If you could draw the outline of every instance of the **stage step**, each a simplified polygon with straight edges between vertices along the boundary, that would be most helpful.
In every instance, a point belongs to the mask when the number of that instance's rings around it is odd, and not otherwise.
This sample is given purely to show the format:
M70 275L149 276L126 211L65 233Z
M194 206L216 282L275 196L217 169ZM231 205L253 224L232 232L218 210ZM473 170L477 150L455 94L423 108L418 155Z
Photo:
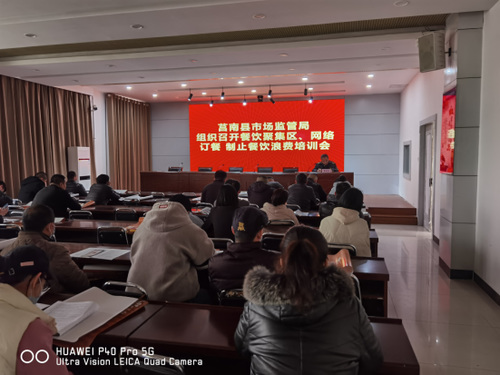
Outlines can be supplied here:
M417 212L416 208L414 207L398 195L365 195L365 205L367 206L367 210L371 216L371 222L374 224L388 224L411 225L418 225Z
M371 221L374 224L389 224L410 225L417 225L418 221L416 216L389 215L374 215L372 214Z

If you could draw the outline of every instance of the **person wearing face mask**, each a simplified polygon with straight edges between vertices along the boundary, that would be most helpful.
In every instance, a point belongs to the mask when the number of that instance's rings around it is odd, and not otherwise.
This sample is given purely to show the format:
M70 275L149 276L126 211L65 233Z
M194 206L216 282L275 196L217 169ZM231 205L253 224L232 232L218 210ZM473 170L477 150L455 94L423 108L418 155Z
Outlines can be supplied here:
M25 245L34 245L42 249L48 255L51 277L50 284L51 290L57 293L63 292L78 293L89 287L89 281L86 275L74 262L70 256L69 252L65 247L50 241L50 237L55 233L54 214L53 210L49 207L44 205L33 205L25 210L23 216L23 230L19 233L18 237L12 244L1 251L0 256L6 256L17 247Z
M71 374L64 364L57 364L57 357L52 348L53 336L57 331L55 320L37 307L35 304L47 284L47 280L49 273L49 259L43 250L35 246L22 246L15 249L6 257L0 257L0 330L2 338L0 342L0 367L4 375L25 374L42 374L65 375Z

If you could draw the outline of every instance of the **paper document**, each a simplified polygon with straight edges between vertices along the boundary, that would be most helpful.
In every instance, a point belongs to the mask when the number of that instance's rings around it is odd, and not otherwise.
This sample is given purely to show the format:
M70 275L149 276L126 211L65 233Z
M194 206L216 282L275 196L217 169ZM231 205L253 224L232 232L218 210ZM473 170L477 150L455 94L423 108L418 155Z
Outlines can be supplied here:
M59 335L63 335L76 325L80 323L97 311L99 307L97 303L91 301L79 302L58 301L51 306L45 309L44 311L55 319Z
M56 224L59 223L61 223L64 219L64 217L56 217L54 221Z
M126 254L130 252L130 250L121 249L105 248L88 248L71 254L71 257L82 258L92 258L97 259L112 260Z
M105 324L107 322L128 308L137 301L137 298L126 297L122 296L113 296L98 288L93 287L85 291L66 300L65 302L86 302L91 301L97 305L98 307L96 311L65 333L56 338L62 341L71 342L75 342L82 336Z
M150 195L142 197L140 195L136 194L137 195L132 195L124 198L120 198L120 201L140 201L153 198L153 195Z
M119 190L115 189L114 191L119 194L126 194L127 190Z

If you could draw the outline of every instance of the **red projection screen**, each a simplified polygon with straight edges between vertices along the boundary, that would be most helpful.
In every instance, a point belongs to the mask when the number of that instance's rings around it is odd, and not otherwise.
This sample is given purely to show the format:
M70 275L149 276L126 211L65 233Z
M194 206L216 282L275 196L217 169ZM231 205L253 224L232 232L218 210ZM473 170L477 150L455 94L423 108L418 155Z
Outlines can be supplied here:
M191 171L197 171L199 167L211 167L214 171L218 169L227 170L231 167L243 167L243 172L256 172L258 167L272 167L274 172L281 172L284 167L298 167L300 171L311 171L320 160L320 156L325 153L336 163L340 171L344 171L344 99L315 101L311 103L305 101L250 103L244 107L241 103L229 104L216 104L212 107L205 105L189 105L190 131L190 145Z
M456 89L452 89L443 95L442 129L441 132L441 147L440 168L440 172L443 173L452 174L454 169L454 155L455 133L455 123L456 101Z

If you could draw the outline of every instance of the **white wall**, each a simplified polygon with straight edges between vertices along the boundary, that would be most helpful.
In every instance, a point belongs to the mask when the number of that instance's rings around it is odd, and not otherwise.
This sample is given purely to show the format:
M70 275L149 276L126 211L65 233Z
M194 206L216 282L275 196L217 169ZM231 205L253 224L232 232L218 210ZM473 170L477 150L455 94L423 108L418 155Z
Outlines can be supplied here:
M432 72L417 74L403 92L401 98L400 139L399 149L400 153L399 164L399 194L415 207L418 207L419 189L419 166L420 160L419 156L420 140L420 122L434 115L437 115L436 131L435 138L435 160L434 201L434 212L433 233L439 238L440 200L440 189L441 185L439 169L442 105L442 98L444 82L444 74L442 70ZM402 156L403 144L411 140L411 174L410 181L402 176L403 161Z
M98 111L93 111L94 131L94 145L95 155L96 175L103 174L108 174L108 150L107 133L106 122L105 99L105 94L90 87L78 86L64 86L63 89L64 89L89 95L92 97L93 104L98 107Z
M355 184L366 194L398 194L398 163L399 157L398 146L399 138L400 94L383 95L351 96L345 98L345 170L355 172ZM189 103L156 103L151 105L152 131L152 155L154 171L167 171L169 166L178 166L183 163L184 170L189 170L190 163L189 154Z
M477 191L476 238L475 267L474 271L498 293L500 293L500 237L498 213L500 212L500 197L497 192L500 185L500 175L498 166L500 159L500 149L499 145L500 137L500 110L499 99L500 75L498 71L500 64L500 50L497 45L500 38L500 3L497 3L489 12L485 13L483 33L483 52L481 102L479 141L478 183Z

